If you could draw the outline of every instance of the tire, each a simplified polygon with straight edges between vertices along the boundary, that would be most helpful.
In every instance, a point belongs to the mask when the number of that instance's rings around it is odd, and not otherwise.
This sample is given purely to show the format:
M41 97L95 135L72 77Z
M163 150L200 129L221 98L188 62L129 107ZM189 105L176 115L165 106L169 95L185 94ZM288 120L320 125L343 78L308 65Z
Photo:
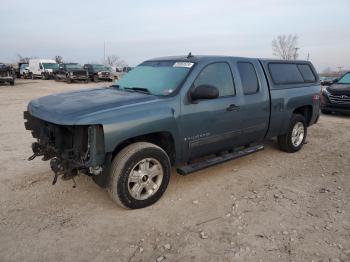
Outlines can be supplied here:
M286 134L278 136L278 144L280 149L284 151L289 153L293 153L299 151L302 147L305 141L307 134L307 126L305 117L301 115L297 114L293 114L291 118L289 126ZM303 127L303 136L298 136L298 132L294 133L295 135L294 137L293 134L293 129L299 127L299 132ZM296 138L295 143L293 143L293 138Z
M113 201L122 207L132 209L144 208L153 204L161 198L167 187L170 179L171 171L171 166L169 158L165 151L156 145L146 142L138 142L128 146L121 150L113 160L111 165L107 190ZM142 170L137 168L141 166L143 162L145 169L149 171L146 175L142 175ZM131 192L140 192L139 197L134 196ZM133 179L130 175L132 171L135 171L136 175ZM139 181L134 183L131 180ZM155 172L150 171L153 168ZM143 191L145 195L141 195Z
M94 75L93 78L93 82L98 82L99 81L98 76Z
M330 114L333 112L326 110L322 109L321 112L324 114Z
M13 86L15 85L15 80L11 80L13 81L10 81L10 85Z

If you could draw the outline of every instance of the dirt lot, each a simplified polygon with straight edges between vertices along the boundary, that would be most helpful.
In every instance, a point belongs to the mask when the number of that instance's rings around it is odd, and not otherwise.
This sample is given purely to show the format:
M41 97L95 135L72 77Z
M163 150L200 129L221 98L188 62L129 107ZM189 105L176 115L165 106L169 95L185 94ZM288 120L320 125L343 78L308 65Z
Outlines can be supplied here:
M151 207L140 210L125 210L115 205L104 190L100 189L89 177L81 176L77 179L77 188L72 188L72 183L59 180L57 186L51 186L53 176L48 163L36 158L32 163L26 160L31 154L30 145L33 140L29 132L24 130L22 113L30 99L53 93L88 87L108 85L108 83L70 84L39 80L21 80L13 87L0 85L0 165L2 170L0 178L0 261L196 261L350 261L350 116L322 116L319 123L309 129L308 142L300 153L289 154L279 151L274 141L267 141L264 151L183 177L174 172L168 189L162 199Z

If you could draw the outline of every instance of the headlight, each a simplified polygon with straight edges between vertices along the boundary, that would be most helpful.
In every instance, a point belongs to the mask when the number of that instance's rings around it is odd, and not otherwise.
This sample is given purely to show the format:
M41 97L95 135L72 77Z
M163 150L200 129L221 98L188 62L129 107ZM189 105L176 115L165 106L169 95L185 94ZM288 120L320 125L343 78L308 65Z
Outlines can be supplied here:
M322 87L322 94L327 95L327 97L329 93L326 87Z

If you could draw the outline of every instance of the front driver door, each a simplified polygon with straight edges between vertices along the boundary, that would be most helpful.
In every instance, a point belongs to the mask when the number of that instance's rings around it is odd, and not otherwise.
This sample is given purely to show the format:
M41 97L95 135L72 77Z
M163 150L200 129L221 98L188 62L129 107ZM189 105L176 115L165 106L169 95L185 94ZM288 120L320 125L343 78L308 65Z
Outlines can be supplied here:
M230 66L227 62L216 62L205 66L200 72L194 82L192 88L202 85L208 85L215 86L219 91L219 97L214 99L200 100L182 104L181 115L181 132L184 144L183 154L185 159L190 159L230 149L240 144L241 135L241 120L239 104L239 98L237 97L232 73Z

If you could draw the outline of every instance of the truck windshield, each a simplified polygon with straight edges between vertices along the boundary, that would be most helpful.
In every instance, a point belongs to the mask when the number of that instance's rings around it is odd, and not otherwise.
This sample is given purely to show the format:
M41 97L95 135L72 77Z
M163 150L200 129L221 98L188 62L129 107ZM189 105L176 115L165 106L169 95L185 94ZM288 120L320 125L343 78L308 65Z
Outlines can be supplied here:
M347 73L336 83L341 84L350 84L350 72L348 73Z
M67 64L64 66L68 69L82 69L82 66L79 64Z
M42 63L42 64L44 68L45 69L58 69L59 65L56 63Z
M182 83L189 72L191 68L194 64L186 62L166 61L146 61L136 67L126 74L123 78L116 82L118 88L126 90L146 90L149 94L164 96L169 95Z

